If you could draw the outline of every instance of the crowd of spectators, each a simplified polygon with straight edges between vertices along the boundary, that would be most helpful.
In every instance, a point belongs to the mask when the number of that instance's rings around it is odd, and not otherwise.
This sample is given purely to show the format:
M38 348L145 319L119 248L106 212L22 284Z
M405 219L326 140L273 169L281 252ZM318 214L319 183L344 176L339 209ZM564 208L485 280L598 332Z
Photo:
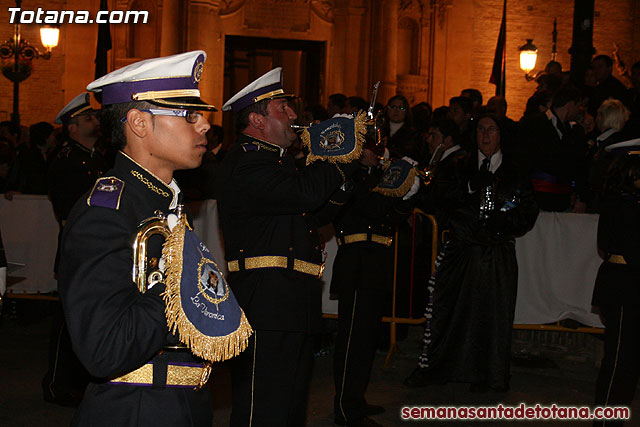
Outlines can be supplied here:
M537 80L537 88L528 100L522 117L518 120L508 116L506 98L494 95L484 103L481 92L472 88L463 89L459 96L452 97L447 105L434 108L424 101L411 106L406 98L399 94L389 99L384 107L377 103L383 138L392 158L410 157L418 161L421 167L426 167L431 159L435 148L428 143L433 124L449 118L456 126L454 143L470 154L478 148L474 146L476 119L479 114L489 113L499 121L503 136L502 147L530 176L536 200L542 211L598 213L600 196L606 171L612 157L605 148L611 145L640 137L640 62L634 64L625 74L627 87L613 75L614 61L607 55L598 55L593 60L581 84L569 81L569 75L558 62L551 61ZM326 109L319 105L306 107L301 123L306 124L324 120L336 114L350 114L358 110L366 110L368 103L360 97L348 97L343 94L331 94Z
M537 80L538 87L528 100L522 118L517 121L507 115L507 102L503 96L490 97L484 104L482 92L472 88L463 89L459 96L452 97L447 105L434 108L425 101L411 106L402 94L394 95L385 105L376 104L386 145L392 158L411 157L426 167L434 152L427 142L432 124L448 118L455 123L457 130L454 142L467 152L472 152L476 118L481 112L491 112L500 122L505 138L502 144L503 150L511 153L531 174L537 201L541 209L549 211L598 212L599 194L610 158L604 147L640 136L640 62L634 64L624 74L628 88L613 75L614 62L609 56L599 55L594 58L581 85L571 82L559 63L551 61ZM45 122L19 127L9 121L0 122L0 191L10 197L15 193L48 194L47 173L52 161L61 150L67 138L62 129ZM209 132L209 154L198 171L179 175L179 180L187 189L188 199L216 198L208 189L214 177L215 165L224 155L222 127L213 126ZM337 93L329 96L326 108L320 105L307 106L300 116L300 124L304 125L325 120L337 114L351 114L368 108L368 101L360 97ZM114 158L107 143L99 139L94 148L107 159ZM294 155L302 159L304 155L299 146L292 149Z

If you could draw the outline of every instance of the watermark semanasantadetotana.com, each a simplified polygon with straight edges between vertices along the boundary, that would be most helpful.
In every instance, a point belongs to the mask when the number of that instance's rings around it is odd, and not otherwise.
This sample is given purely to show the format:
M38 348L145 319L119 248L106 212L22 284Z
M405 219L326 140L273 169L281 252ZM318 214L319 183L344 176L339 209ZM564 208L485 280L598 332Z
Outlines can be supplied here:
M94 18L89 10L46 10L39 7L35 10L31 10L14 7L9 7L8 10L10 14L10 24L66 24L90 24L97 23L120 24L139 23L146 24L148 20L149 12L143 10L137 11L133 10L123 11L118 10L108 11L102 10L97 12Z
M496 406L405 406L401 408L400 416L402 420L595 420L628 420L632 417L630 408L622 406L617 407L598 406L594 408L586 406L564 406L555 404L547 405L529 405L521 402L518 406L512 406L500 404Z

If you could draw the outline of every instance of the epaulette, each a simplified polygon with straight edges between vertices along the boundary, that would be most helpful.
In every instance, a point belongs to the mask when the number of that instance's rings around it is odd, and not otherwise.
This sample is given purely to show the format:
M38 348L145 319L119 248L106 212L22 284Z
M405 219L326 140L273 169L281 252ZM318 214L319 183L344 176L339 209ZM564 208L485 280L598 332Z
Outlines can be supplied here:
M71 152L71 146L67 143L65 141L65 144L58 154L58 157L63 158L68 158Z
M108 208L117 210L119 209L120 201L125 182L122 180L115 177L102 177L97 180L87 200L87 204L90 206L95 206Z
M245 152L257 151L261 150L265 150L277 153L281 153L281 149L266 144L256 140L248 142L242 143L241 146Z
M247 142L241 144L242 149L246 152L257 151L260 149L260 145L258 143L254 142Z

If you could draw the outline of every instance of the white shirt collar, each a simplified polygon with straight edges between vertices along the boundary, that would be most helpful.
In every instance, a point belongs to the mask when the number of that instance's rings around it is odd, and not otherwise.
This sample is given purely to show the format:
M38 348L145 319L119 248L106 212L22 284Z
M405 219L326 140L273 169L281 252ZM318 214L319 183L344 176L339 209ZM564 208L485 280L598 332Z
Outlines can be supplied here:
M171 184L170 182L169 186L173 191L173 198L169 207L170 210L174 209L177 207L178 201L178 197L181 191L175 179L172 179Z
M441 161L460 148L461 147L457 144L456 144L444 151L444 152L440 160Z
M545 113L547 117L551 122L555 129L560 139L562 139L563 135L563 134L560 130L557 125L558 121L558 117L550 110L552 109L548 109Z
M501 150L499 150L491 156L490 159L489 171L493 173L499 168L502 162L503 156ZM478 169L481 167L483 160L487 157L478 149Z

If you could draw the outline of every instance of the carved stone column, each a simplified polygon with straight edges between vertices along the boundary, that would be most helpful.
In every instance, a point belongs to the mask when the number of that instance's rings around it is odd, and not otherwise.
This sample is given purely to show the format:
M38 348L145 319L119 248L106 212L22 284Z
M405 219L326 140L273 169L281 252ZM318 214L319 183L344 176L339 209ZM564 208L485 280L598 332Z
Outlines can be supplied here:
M376 31L380 34L378 46L374 50L376 53L371 60L379 62L379 68L382 82L380 88L378 101L382 103L386 103L388 99L396 94L397 86L397 53L398 31L398 14L399 0L385 0L381 5L378 15L378 23Z
M332 71L333 73L334 91L343 93L349 96L357 95L366 99L370 96L368 88L369 72L368 52L363 48L368 40L370 32L368 28L367 15L367 3L362 0L337 0L333 9L334 25L334 41L333 45L335 66ZM367 40L363 40L365 36Z
M188 12L187 39L187 50L201 49L207 53L207 58L202 79L199 85L202 99L215 105L220 111L223 100L223 87L222 83L224 71L224 38L221 27L219 14L220 0L190 0L187 8ZM222 115L218 113L214 117L214 122L219 124Z
M181 19L183 15L181 9L181 2L178 0L163 0L162 5L162 19L161 32L160 55L165 56L176 54L182 51L181 46L183 38L181 31Z

